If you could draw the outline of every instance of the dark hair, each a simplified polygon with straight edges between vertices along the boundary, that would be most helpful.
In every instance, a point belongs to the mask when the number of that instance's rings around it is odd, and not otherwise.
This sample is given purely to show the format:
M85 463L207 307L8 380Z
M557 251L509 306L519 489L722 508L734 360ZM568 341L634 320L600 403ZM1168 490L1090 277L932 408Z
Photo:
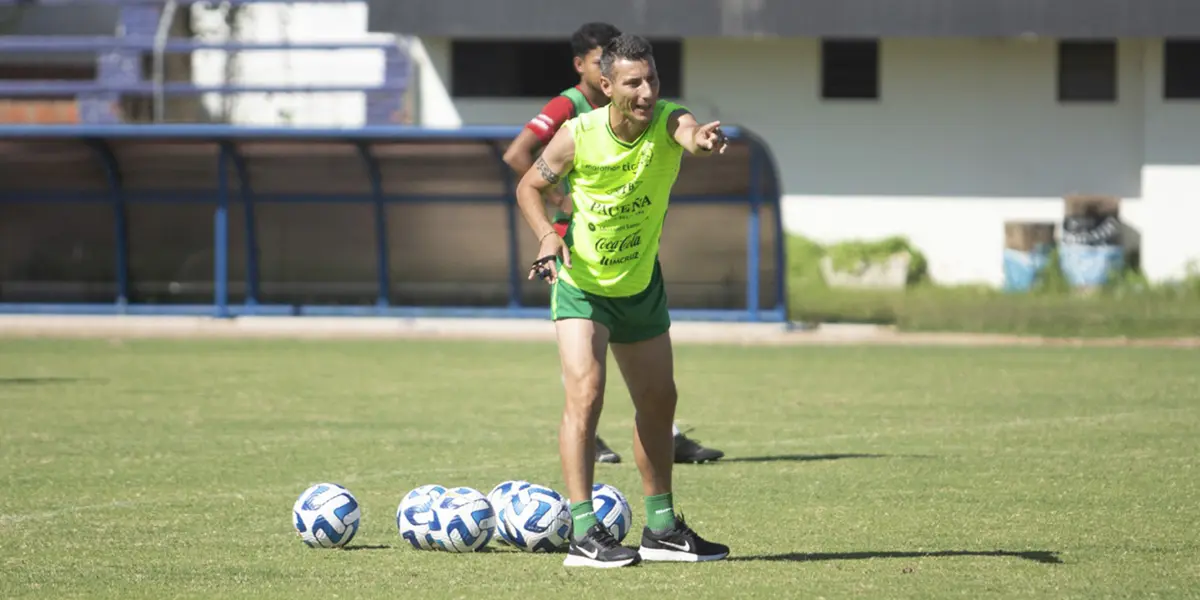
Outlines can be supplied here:
M613 64L616 60L623 59L633 61L654 61L652 44L643 37L633 34L622 34L609 42L604 48L601 58L601 72L606 77L611 77Z
M600 22L589 22L578 28L571 37L571 44L574 56L582 58L595 48L604 48L615 38L621 35L621 31L611 24Z

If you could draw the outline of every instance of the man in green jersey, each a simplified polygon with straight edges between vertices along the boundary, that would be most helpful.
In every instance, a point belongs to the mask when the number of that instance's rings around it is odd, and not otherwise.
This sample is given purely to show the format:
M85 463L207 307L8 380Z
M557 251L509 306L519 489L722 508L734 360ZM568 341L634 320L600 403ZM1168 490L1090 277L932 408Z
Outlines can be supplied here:
M650 43L639 36L623 34L606 45L601 56L601 85L610 102L606 109L589 112L566 121L516 187L518 205L539 242L539 252L528 277L540 276L553 286L551 304L567 398L560 427L560 455L568 496L577 501L570 504L573 526L566 566L620 567L646 560L692 562L725 559L730 548L700 538L675 511L672 490L673 442L672 427L677 400L666 295L657 251L671 193L684 151L701 156L725 150L725 137L716 121L701 126L685 107L658 99L659 83ZM643 486L647 519L638 551L622 547L597 519L592 510L594 432L602 409L609 346L616 360L636 407L634 451ZM575 210L565 238L558 235L543 208L543 193L567 177Z
M579 84L562 92L546 104L538 115L529 121L507 149L503 159L519 176L523 176L533 164L538 150L547 144L565 121L608 104L608 98L601 88L600 60L604 45L622 33L614 26L608 23L592 22L583 25L572 34L571 43L574 59L574 67L580 78ZM678 463L702 463L717 460L724 456L723 451L703 446L683 433L673 424L674 460ZM560 236L565 235L572 211L571 200L556 185L543 192L546 199L556 207L554 225ZM595 457L596 462L619 463L621 459L597 434Z

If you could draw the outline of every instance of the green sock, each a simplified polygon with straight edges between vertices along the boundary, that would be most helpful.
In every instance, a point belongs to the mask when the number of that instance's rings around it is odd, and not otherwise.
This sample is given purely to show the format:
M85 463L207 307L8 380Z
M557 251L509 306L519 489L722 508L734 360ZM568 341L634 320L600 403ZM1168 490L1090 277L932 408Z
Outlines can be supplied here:
M574 537L580 540L592 526L598 524L599 522L594 512L592 500L573 503L570 506L570 512L572 517Z
M645 497L645 504L647 512L647 527L654 532L658 533L667 530L672 529L675 525L675 516L673 506L673 498L672 493L668 493L652 496Z

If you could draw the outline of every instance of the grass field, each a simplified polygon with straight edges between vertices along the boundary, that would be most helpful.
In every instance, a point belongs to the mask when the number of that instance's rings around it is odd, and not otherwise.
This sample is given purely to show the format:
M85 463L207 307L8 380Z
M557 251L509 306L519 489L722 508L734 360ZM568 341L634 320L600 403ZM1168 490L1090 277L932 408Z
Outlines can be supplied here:
M469 485L485 492L503 479L524 478L562 489L554 439L561 401L554 347L543 343L176 341L32 341L0 340L0 540L0 596L6 597L513 598L767 598L790 597L986 598L1196 597L1200 590L1200 355L1193 351L1140 349L784 348L682 346L677 349L682 423L696 427L692 435L728 452L724 462L676 468L678 506L697 530L734 548L730 561L698 565L649 564L615 571L564 570L560 555L529 555L501 549L470 556L414 551L397 536L393 514L403 492L422 484ZM310 483L329 480L346 484L364 505L363 527L350 551L308 550L291 529L291 504ZM629 443L633 410L615 373L601 431L628 462L598 467L598 479L623 489L635 508L635 545L645 516Z

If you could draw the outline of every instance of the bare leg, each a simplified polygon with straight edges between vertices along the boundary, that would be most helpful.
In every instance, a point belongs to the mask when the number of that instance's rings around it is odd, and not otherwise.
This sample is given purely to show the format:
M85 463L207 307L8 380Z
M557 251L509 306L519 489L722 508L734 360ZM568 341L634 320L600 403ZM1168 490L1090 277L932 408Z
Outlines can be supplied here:
M564 319L556 322L556 326L566 397L560 429L560 454L563 473L568 495L574 501L591 498L594 473L595 447L594 438L603 403L609 333L606 327L593 321L581 319Z
M720 560L730 554L727 546L705 540L695 532L674 512L671 476L674 462L674 444L672 427L677 398L673 374L673 355L669 333L635 344L613 344L613 353L622 372L636 407L635 456L642 476L647 508L647 519L638 553L643 560L694 562Z
M672 469L674 462L673 420L677 401L677 393L673 375L673 355L669 333L634 344L612 344L613 352L636 408L635 429L635 459L642 477L644 494L648 497L671 492Z
M560 453L564 478L571 504L572 534L564 566L584 566L602 568L620 567L638 564L641 556L637 551L621 546L596 518L592 510L592 489L594 472L595 432L602 408L605 383L607 351L610 334L605 326L586 319L566 319L555 322L566 391L566 401L560 428Z

